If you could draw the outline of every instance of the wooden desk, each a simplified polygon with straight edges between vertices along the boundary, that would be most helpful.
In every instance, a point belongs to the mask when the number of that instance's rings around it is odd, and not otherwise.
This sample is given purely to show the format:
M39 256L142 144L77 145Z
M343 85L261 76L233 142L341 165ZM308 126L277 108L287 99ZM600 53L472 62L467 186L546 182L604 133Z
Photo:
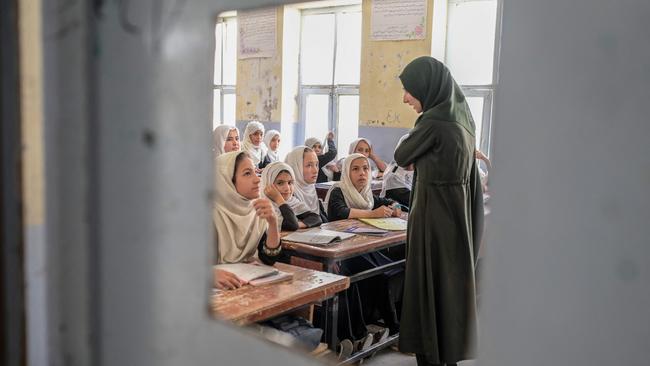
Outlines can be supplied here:
M334 272L337 262L345 259L388 248L406 244L406 231L393 231L382 237L362 235L357 235L332 245L324 246L317 246L301 243L286 241L282 241L283 251L292 257L292 263L302 265L308 264L298 262L302 259L306 259L317 265L323 270L330 273ZM330 348L335 350L338 342L337 331L338 307L338 298L326 301L323 323ZM405 260L400 260L389 264L358 273L349 277L351 283L375 276L380 275L391 268L404 265ZM324 224L320 227L331 230L343 230L352 226L372 226L355 219L347 219ZM373 345L370 349L356 354L344 363L352 362L373 352L396 343L399 335L393 335L386 341ZM285 237L290 232L282 232L280 236ZM401 217L407 219L407 213Z
M331 273L335 262L363 254L372 252L399 245L405 244L406 240L406 231L391 231L386 236L382 237L362 235L357 235L337 243L326 246L318 246L282 240L283 249L289 253L307 259L318 261L324 265L323 270ZM323 224L321 227L328 230L341 231L352 226L367 227L373 227L356 219L347 219ZM281 236L283 237L291 233L282 231Z
M248 285L235 290L220 291L212 297L212 310L214 315L221 319L225 319L243 325L266 320L311 303L320 301L335 297L337 293L348 288L351 282L348 277L303 268L276 262L275 267L282 271L293 273L293 279L286 281L257 287Z

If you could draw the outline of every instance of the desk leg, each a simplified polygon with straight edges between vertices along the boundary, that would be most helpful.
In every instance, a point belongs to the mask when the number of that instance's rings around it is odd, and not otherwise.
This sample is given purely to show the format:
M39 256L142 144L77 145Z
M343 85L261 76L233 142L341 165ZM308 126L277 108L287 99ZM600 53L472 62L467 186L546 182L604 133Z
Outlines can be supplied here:
M330 349L335 352L338 344L338 311L339 295L337 294L326 302L325 320L325 324L327 324L327 328L326 332L329 331L329 333L326 333ZM336 262L332 259L328 259L323 262L325 272L334 273L335 266Z
M329 348L336 352L336 348L338 343L338 337L337 333L338 329L338 303L339 295L337 294L331 299L327 301L327 318L330 318L328 323L329 327Z

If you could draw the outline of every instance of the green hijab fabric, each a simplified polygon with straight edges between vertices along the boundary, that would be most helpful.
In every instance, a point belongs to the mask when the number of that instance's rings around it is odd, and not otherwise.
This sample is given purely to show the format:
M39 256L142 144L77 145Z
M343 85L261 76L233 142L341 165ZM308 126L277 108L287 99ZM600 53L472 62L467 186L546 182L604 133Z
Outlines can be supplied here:
M475 125L468 105L460 87L456 83L446 66L432 57L422 56L414 60L407 65L399 77L405 89L422 104L423 116L432 119L459 123L473 136L475 136Z

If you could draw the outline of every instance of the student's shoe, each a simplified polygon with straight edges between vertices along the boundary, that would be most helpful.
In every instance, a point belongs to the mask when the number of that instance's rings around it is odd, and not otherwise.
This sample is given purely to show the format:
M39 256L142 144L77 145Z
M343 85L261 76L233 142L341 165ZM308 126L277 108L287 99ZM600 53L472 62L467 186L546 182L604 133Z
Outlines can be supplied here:
M369 324L371 325L367 325L367 329L370 334L373 334L374 341L373 344L379 343L384 341L388 339L389 335L389 329L375 324Z
M374 340L373 334L369 333L365 336L365 337L358 342L356 350L358 351L362 351L366 350L373 344L373 340Z
M339 351L338 358L339 360L343 360L348 359L351 355L354 349L354 345L349 339L345 339L339 342Z

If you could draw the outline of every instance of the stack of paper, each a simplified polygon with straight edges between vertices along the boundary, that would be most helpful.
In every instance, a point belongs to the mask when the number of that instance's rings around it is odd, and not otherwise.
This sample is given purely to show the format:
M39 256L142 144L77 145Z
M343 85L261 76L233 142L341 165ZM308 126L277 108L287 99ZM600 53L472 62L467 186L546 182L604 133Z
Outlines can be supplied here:
M359 220L363 222L371 225L380 229L392 231L402 231L407 229L407 221L400 218L395 217L393 218L380 218L372 219L364 218Z

